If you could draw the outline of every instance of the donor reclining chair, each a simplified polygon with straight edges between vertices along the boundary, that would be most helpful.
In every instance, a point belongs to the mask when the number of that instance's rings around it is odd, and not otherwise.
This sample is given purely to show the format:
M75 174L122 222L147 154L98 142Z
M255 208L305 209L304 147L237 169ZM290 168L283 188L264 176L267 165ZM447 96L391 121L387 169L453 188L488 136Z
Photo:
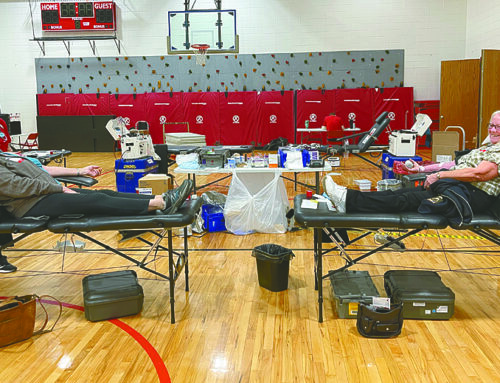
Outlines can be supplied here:
M388 127L390 120L388 117L388 112L384 112L378 116L373 126L367 132L357 133L352 135L336 138L331 138L327 140L330 142L343 142L343 145L333 145L328 147L326 151L328 155L331 155L347 153L351 153L375 166L379 167L381 166L358 154L360 153L369 152L381 152L388 147L386 146L373 146L373 144L384 130ZM357 137L361 137L357 144L349 144L349 140Z
M187 226L194 222L197 213L201 208L202 198L185 201L175 214L131 216L91 216L93 217L71 215L54 218L42 217L29 217L16 219L0 207L0 234L18 234L10 242L1 246L0 251L35 233L46 231L58 234L74 234L97 245L102 248L127 260L137 267L161 278L169 282L170 311L171 323L175 323L174 298L174 286L183 269L185 278L185 291L189 291L189 282ZM118 249L95 238L86 233L101 231L122 231L124 230L141 230L150 232L156 236L156 240L152 242L144 240L150 247L143 259L136 259L127 253L127 249ZM160 272L149 264L155 261L160 250L168 255L168 270L167 274ZM174 251L173 244L174 228L183 228L183 248L179 251ZM79 179L88 177L57 177L60 181L80 185ZM96 181L89 179L82 186L89 186ZM163 238L167 240L167 247L162 245Z

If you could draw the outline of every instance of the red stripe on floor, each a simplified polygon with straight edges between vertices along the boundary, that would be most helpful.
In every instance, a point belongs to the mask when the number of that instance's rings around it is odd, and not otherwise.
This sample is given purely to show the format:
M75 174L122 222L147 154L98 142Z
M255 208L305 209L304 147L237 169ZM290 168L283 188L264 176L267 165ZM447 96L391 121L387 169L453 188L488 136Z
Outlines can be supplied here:
M137 341L146 352L150 358L154 365L160 382L171 383L171 380L165 365L162 359L158 353L153 346L149 343L147 339L143 337L140 333L125 323L118 319L110 319L109 322L115 325L120 328L132 337L136 341ZM83 312L84 308L81 306L63 302L60 303L65 307L78 310ZM46 300L42 300L42 302L47 304L58 305L57 301ZM4 299L8 297L0 297L0 299Z

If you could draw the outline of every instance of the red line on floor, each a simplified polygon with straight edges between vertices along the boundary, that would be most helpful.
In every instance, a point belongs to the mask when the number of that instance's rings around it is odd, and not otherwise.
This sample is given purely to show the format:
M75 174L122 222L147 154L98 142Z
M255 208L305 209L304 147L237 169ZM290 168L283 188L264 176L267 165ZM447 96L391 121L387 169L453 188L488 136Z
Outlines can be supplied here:
M150 344L148 340L137 331L131 327L127 324L118 319L111 319L107 321L115 325L124 331L128 334L137 342L138 342L148 355L153 363L154 365L160 382L171 383L171 380L165 365L162 359L154 347ZM81 306L63 302L60 303L65 307L78 310L83 312L85 309ZM47 304L58 305L58 302L44 299L42 302ZM0 297L0 299L4 299L8 297Z

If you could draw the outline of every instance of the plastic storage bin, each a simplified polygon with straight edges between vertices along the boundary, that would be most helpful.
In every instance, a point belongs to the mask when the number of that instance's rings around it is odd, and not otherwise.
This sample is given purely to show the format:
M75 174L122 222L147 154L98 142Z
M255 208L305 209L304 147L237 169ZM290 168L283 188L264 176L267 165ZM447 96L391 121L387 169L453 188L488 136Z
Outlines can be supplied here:
M294 255L292 251L279 245L273 244L264 244L254 248L252 254L256 259L259 284L262 287L274 292L285 291L288 287L289 264Z
M441 320L448 319L454 314L454 306L455 296L454 292L443 283L438 273L432 271L410 270L389 270L384 275L384 288L394 304L403 303L403 317L406 319L436 319Z
M336 272L330 276L330 280L335 301L336 310L339 318L357 318L359 303L363 303L369 305L373 303L373 297L380 297L379 293L370 276L368 271L355 271L345 270L347 271Z
M223 212L223 208L219 206L207 204L202 206L202 216L204 223L203 228L209 232L213 232L224 231L226 230L224 217Z
M371 181L366 179L362 179L358 180L353 181L359 186L359 190L363 192L367 192L371 191Z
M132 315L139 313L142 309L144 297L142 286L139 285L136 272L132 270L124 270L112 272L85 276L82 281L84 302L84 310L86 319L90 321L98 321Z

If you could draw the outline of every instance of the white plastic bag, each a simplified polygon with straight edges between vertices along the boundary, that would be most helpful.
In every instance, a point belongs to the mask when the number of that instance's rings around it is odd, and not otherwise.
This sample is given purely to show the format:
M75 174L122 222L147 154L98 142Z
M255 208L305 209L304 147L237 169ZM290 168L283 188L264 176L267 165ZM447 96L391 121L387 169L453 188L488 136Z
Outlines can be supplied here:
M179 168L182 169L198 169L199 167L199 157L198 153L190 153L186 154L178 154L176 157L176 162Z
M255 232L268 233L286 233L288 225L286 214L290 206L283 181L280 176L280 173L277 171L273 173L264 173L260 172L250 173L239 173L233 172L232 180L227 197L224 209L224 217L227 230L235 234L247 234Z
M291 152L287 152L287 155L286 160L284 166L288 169L302 169L303 167L303 163L302 152L300 151L289 151Z

